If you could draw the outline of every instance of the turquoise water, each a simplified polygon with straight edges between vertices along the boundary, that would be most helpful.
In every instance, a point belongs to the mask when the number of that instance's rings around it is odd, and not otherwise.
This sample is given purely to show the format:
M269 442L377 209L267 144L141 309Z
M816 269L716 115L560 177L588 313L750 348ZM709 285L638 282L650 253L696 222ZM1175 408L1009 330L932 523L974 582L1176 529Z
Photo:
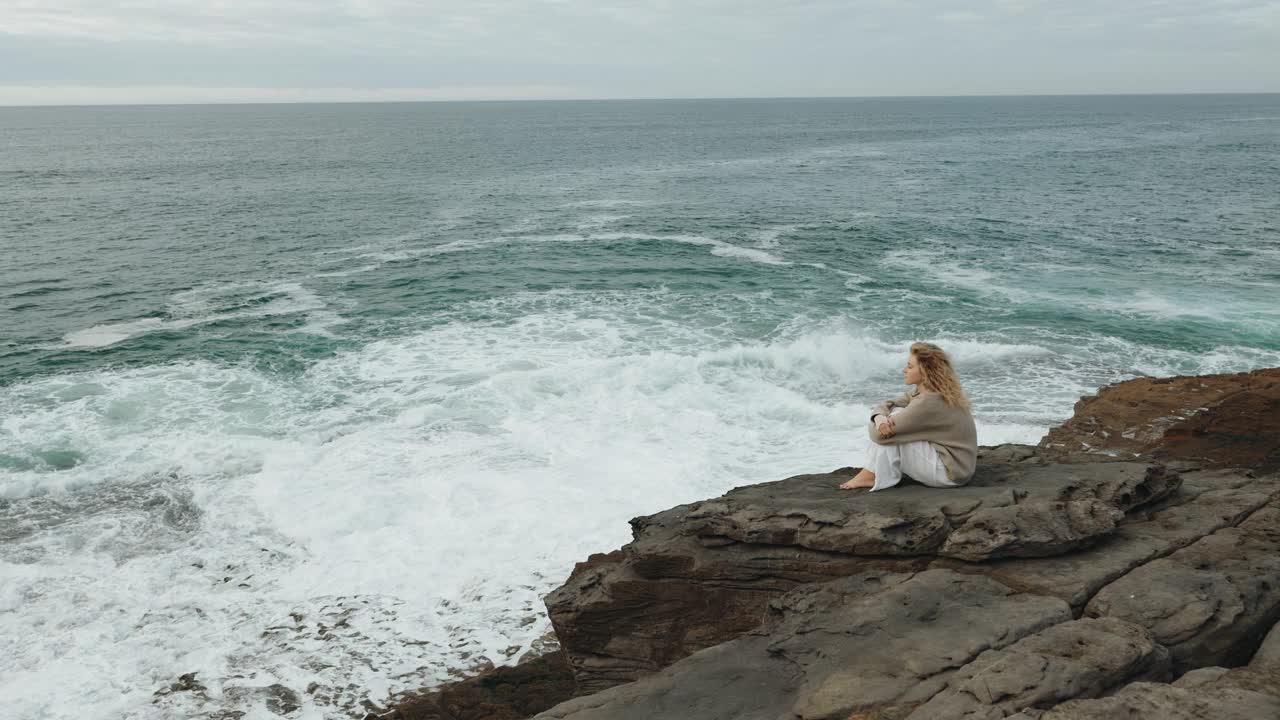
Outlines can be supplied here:
M1 692L29 717L203 714L262 705L251 684L294 687L314 717L338 717L364 697L375 702L478 662L514 660L548 628L539 600L579 558L626 542L626 519L743 484L858 462L862 409L894 391L906 344L924 338L951 349L975 406L981 442L1033 441L1099 385L1134 376L1247 370L1280 363L1280 96L1235 96L684 101L0 109L0 562ZM151 704L153 691L194 669L218 692ZM350 634L266 630L346 612Z

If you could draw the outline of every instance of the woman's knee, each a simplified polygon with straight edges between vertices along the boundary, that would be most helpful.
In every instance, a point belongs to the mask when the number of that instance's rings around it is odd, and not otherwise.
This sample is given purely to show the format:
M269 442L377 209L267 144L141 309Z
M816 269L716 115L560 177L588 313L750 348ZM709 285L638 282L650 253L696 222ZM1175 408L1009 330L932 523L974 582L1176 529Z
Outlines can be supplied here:
M885 455L891 457L899 457L901 454L900 446L891 444L883 445L876 443L872 443L868 452L869 455Z

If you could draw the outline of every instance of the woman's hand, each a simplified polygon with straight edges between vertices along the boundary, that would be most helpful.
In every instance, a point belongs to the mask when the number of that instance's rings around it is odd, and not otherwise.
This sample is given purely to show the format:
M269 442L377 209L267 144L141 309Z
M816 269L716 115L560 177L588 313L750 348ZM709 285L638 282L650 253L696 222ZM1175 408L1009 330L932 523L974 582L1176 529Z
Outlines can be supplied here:
M886 439L893 436L895 432L895 426L892 417L884 415L878 415L876 422L877 431L882 439Z

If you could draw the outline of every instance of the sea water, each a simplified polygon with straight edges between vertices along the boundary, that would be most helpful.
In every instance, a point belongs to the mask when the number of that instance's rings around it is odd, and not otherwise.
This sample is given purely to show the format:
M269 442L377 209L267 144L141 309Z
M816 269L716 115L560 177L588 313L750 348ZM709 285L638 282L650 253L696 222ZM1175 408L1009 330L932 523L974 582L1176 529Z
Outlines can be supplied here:
M628 541L628 519L748 484L860 463L868 406L899 391L908 343L928 339L950 350L974 404L981 443L1034 442L1098 386L1136 376L1241 371L1280 363L1280 96L1236 96L676 101L0 109L0 700L9 718L275 717L338 718L385 706L402 692L539 651L550 627L540 598L563 581L575 562Z

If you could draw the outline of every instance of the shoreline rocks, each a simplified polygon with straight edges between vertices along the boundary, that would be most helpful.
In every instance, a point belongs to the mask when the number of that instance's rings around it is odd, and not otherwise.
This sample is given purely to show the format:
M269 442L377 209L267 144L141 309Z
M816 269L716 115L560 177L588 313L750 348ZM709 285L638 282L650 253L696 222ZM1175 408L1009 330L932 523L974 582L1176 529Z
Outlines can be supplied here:
M919 485L903 485L891 492L839 491L837 486L853 473L852 468L737 488L716 499L686 505L632 521L634 539L620 553L575 576L546 598L549 615L583 692L593 692L636 679L699 650L730 640L759 626L767 602L798 586L871 569L917 571L942 558L972 562L997 558L1061 555L1097 542L1114 531L1127 510L1164 499L1179 489L1181 477L1155 465L1098 460L1067 464L1048 462L1026 446L1006 446L983 452L975 479L967 486L942 492Z
M1134 379L1101 388L1096 395L1079 400L1069 421L1049 430L1038 446L1054 454L1100 453L1129 458L1141 456L1160 461L1188 460L1208 467L1252 468L1263 475L1280 469L1280 368L1270 368L1235 374Z
M519 720L547 710L574 694L573 675L562 651L554 651L511 667L499 667L475 677L446 685L434 691L401 703L390 713L380 716L370 714L369 718L385 718L389 720Z
M1015 592L991 579L941 569L917 573L865 572L830 582L801 586L770 604L768 627L701 651L643 679L563 703L537 717L549 720L647 720L654 717L707 718L844 718L882 709L902 717L945 687L955 672L988 650L1001 648L1021 638L1071 619L1069 607L1060 600Z
M557 677L536 718L598 720L669 716L692 720L742 718L1078 719L1112 717L1280 717L1280 506L1280 368L1231 375L1134 380L1107 387L1077 403L1075 415L1034 447L1011 445L980 449L978 473L968 486L941 491L907 483L884 493L836 491L854 468L760 484L632 520L633 540L618 551L590 556L545 602L563 652L551 663L505 668L423 696L447 713L409 715L407 703L387 717L454 720L523 718L538 710L516 698L475 692L500 674ZM439 700L446 696L485 704L487 716Z

